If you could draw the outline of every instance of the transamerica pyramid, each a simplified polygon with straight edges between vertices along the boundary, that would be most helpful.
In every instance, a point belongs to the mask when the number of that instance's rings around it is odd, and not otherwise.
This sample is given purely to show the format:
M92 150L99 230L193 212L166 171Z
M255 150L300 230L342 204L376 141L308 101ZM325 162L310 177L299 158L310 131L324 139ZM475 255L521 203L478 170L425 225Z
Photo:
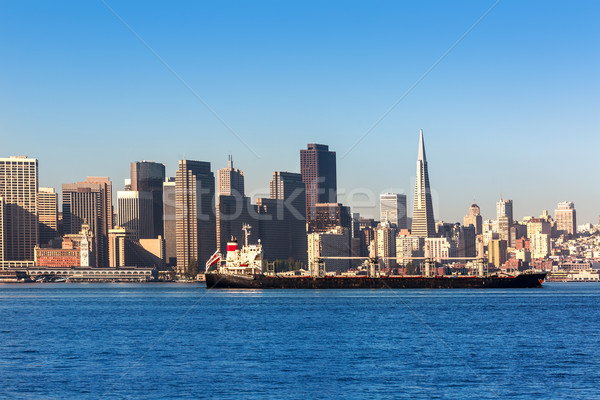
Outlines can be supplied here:
M428 173L423 134L423 130L420 130L420 137L418 155L413 211L411 235L419 237L431 237L435 236L435 226L432 201Z

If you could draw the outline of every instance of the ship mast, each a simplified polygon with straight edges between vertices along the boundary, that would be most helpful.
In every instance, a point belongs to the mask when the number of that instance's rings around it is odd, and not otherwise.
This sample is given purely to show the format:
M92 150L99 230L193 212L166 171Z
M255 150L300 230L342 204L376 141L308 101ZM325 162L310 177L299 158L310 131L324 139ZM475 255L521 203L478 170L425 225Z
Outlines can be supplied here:
M245 242L245 247L248 247L248 238L251 234L251 230L250 232L251 226L248 224L244 224L242 228L243 232L244 230Z

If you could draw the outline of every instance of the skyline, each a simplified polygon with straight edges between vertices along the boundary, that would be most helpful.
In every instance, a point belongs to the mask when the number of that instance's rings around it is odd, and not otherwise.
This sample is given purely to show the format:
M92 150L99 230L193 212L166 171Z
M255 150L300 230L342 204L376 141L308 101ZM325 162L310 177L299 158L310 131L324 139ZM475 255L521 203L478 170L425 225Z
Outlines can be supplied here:
M3 156L26 154L40 161L40 185L60 189L62 183L81 181L87 176L110 176L116 192L121 189L131 161L152 160L166 164L168 176L174 176L179 159L210 161L214 171L226 166L227 154L233 154L235 165L245 172L248 192L259 189L266 195L273 171L299 172L299 151L308 143L324 143L338 154L338 187L341 192L364 188L373 192L375 206L380 192L406 193L411 210L418 129L425 130L435 218L460 222L474 199L486 220L495 216L495 202L501 197L514 200L516 218L539 215L544 208L552 214L560 201L574 201L580 223L597 223L600 188L577 171L594 170L599 128L596 114L599 104L598 55L590 51L600 37L600 29L594 21L600 6L592 2L561 8L558 3L531 4L487 3L438 4L434 13L425 5L383 3L377 10L354 2L343 8L332 5L260 3L252 6L239 3L231 10L222 4L169 7L116 3L107 3L227 124L252 150L239 141L103 4L72 4L68 7L23 2L6 4L0 22L1 50L7 56L0 81L0 128L4 143ZM403 94L484 14L484 18L402 99ZM401 98L401 102L359 143L360 138ZM356 209L366 216L378 217L377 205L372 210ZM340 201L355 208L355 204L340 197Z

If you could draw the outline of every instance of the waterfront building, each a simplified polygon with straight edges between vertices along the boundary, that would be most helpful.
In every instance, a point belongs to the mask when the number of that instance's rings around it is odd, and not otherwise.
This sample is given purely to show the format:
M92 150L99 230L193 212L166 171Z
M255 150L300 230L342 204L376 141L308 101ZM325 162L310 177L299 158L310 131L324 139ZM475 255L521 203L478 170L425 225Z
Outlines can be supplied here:
M435 236L435 225L428 170L424 143L423 132L421 129L420 135L415 188L412 222L412 226L411 235L421 237L431 237Z
M511 225L513 220L513 201L511 200L506 200L501 198L497 203L497 217L498 221L501 217L508 217L509 225Z
M337 203L337 197L336 158L336 153L329 150L328 145L316 144L307 144L307 149L300 150L300 162L302 179L305 184L306 208L306 217L308 221L314 219L316 213L315 208L317 203Z
M174 177L169 177L163 183L163 228L165 244L165 261L169 266L174 267L177 265L176 259L177 255L176 242L176 185Z
M164 235L163 226L163 183L166 177L164 164L143 160L145 161L131 163L131 190L141 192L150 192L152 199L152 216L151 220L141 222L140 228L145 232L150 232L142 237L155 238L160 235ZM149 224L151 226L144 226Z
M37 195L38 191L38 159L28 158L24 156L12 156L8 158L0 158L0 198L2 198L2 246L0 262L7 261L34 261L34 249L39 240L38 231Z
M227 168L217 170L217 196L244 196L245 191L244 184L244 172L238 169L233 167L233 163L232 156L229 156Z
M488 248L488 252L489 262L495 266L499 268L501 266L506 262L507 258L507 244L506 240L498 239L494 239L489 241Z
M90 260L91 266L98 267L108 265L108 256L107 241L108 231L112 229L113 219L112 194L112 184L108 178L102 177L87 177L86 181L62 185L63 230L65 234L79 233L82 229L83 224L88 224L93 235L94 258Z
M176 176L176 232L177 274L187 274L195 262L201 267L217 249L216 237L216 218L214 201L215 191L215 184L214 175L211 171L209 162L186 160L180 160Z
M555 211L556 227L558 234L562 234L573 235L577 233L576 217L576 213L573 202L561 202Z
M315 232L327 232L337 227L342 227L350 229L352 228L350 207L344 206L340 203L317 203L314 208L314 218L308 221L308 231L312 233Z
M408 229L407 214L407 208L406 195L393 193L384 193L380 195L380 222L389 222L390 224L398 229Z
M466 226L472 225L475 228L477 236L478 235L483 233L483 223L482 217L480 211L480 207L474 203L470 206L468 215L465 215L463 219L463 225Z
M155 203L153 193L146 191L132 191L117 191L117 198L118 207L117 220L117 226L128 229L136 240L153 238L155 233L154 226L154 217L153 208ZM162 200L159 205L162 207ZM162 197L162 189L160 193Z
M54 188L49 188L45 187L38 190L37 203L39 227L39 242L41 245L45 245L58 236L58 195Z
M274 171L272 180L270 182L270 198L283 201L284 212L283 217L286 222L288 233L288 245L289 257L307 264L307 241L305 184L302 180L302 174L279 171Z
M38 266L58 268L75 267L79 267L81 263L80 241L75 241L68 237L62 239L61 248L41 248L38 246L35 247L35 265Z

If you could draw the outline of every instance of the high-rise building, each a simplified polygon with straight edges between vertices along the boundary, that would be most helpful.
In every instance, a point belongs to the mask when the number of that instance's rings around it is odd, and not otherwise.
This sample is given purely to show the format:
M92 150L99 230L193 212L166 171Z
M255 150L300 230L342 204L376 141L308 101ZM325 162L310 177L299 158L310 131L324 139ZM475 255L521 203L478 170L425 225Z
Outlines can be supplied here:
M113 226L112 187L111 181L106 177L87 177L86 181L62 185L63 230L65 234L73 234L81 232L84 222L88 225L93 234L90 240L91 251L94 255L94 259L90 261L90 266L103 267L108 265L108 232Z
M172 267L177 266L176 259L177 255L176 240L176 187L175 178L171 177L166 179L163 183L163 228L165 244L165 260L167 264Z
M238 241L243 242L244 238L244 233L243 229L244 225L249 225L256 229L254 233L258 233L258 222L254 217L255 215L254 210L249 197L237 195L219 195L216 207L216 224L217 248L225 253L228 243L233 235ZM252 237L251 242L255 242L258 237Z
M383 223L388 222L399 230L408 228L407 211L406 195L393 193L384 193L380 195L380 221Z
M512 225L513 219L513 201L511 200L506 200L501 198L497 203L497 217L498 221L501 217L505 216L508 217L509 225Z
M39 243L43 245L48 244L50 241L58 236L58 195L54 188L39 188L37 200L39 227Z
M314 219L315 213L315 206L319 203L337 203L337 197L336 158L336 153L329 150L328 145L316 144L308 144L306 149L300 150L301 173L302 179L305 184L306 208L306 216L307 220Z
M141 226L141 229L150 233L148 238L155 238L164 235L163 228L163 183L165 179L165 165L151 161L131 162L131 191L146 192L151 193L152 199L152 219L148 222L144 222L144 225L151 224L151 226Z
M270 261L279 260L287 260L290 256L289 223L285 219L285 209L283 200L268 198L258 198L256 201L256 207L258 228L256 222L252 226L256 241L260 237L263 250L263 259Z
M194 262L201 267L217 249L216 237L216 220L214 199L215 193L215 180L209 162L186 160L180 160L178 169L176 173L176 226L177 272L186 275Z
M463 225L467 227L472 224L476 231L476 235L482 234L483 230L482 217L480 213L480 209L477 204L473 203L469 209L469 214L463 218Z
M350 207L344 206L340 203L317 203L314 208L314 218L308 221L308 232L326 232L337 227L342 227L350 229L352 228L352 221Z
M532 259L544 258L550 255L550 234L543 233L539 232L536 232L530 235L530 243L531 255Z
M425 257L434 259L439 262L450 257L458 257L458 249L456 245L453 241L446 237L441 237L439 238L425 238Z
M37 204L38 182L38 163L37 159L18 156L13 156L8 158L0 158L0 196L3 200L3 249L3 257L0 261L34 261L34 249L38 241L38 221Z
M489 262L496 267L500 267L506 262L507 258L507 241L500 239L494 239L489 241L488 248Z
M555 215L557 231L558 234L566 234L573 235L577 232L576 217L576 213L573 202L561 202L555 211Z
M245 191L244 184L244 172L238 169L233 167L233 161L231 156L229 156L228 165L226 168L220 169L218 170L217 179L217 195L219 196L223 195L230 196L244 196Z
M118 214L117 223L119 227L126 228L134 240L145 239L150 239L154 237L154 215L153 211L154 203L154 197L152 192L144 191L117 191Z
M420 136L417 166L417 170L413 210L411 235L419 237L434 237L436 232L431 194L423 134L421 129Z
M273 178L270 183L270 198L283 201L283 217L288 227L288 246L289 256L306 264L307 260L307 245L305 184L303 183L301 174L278 171L273 171Z
M397 264L396 260L391 259L388 257L396 257L396 229L391 226L389 222L382 222L375 230L375 246L376 256L382 258L386 268L390 268L396 264Z

